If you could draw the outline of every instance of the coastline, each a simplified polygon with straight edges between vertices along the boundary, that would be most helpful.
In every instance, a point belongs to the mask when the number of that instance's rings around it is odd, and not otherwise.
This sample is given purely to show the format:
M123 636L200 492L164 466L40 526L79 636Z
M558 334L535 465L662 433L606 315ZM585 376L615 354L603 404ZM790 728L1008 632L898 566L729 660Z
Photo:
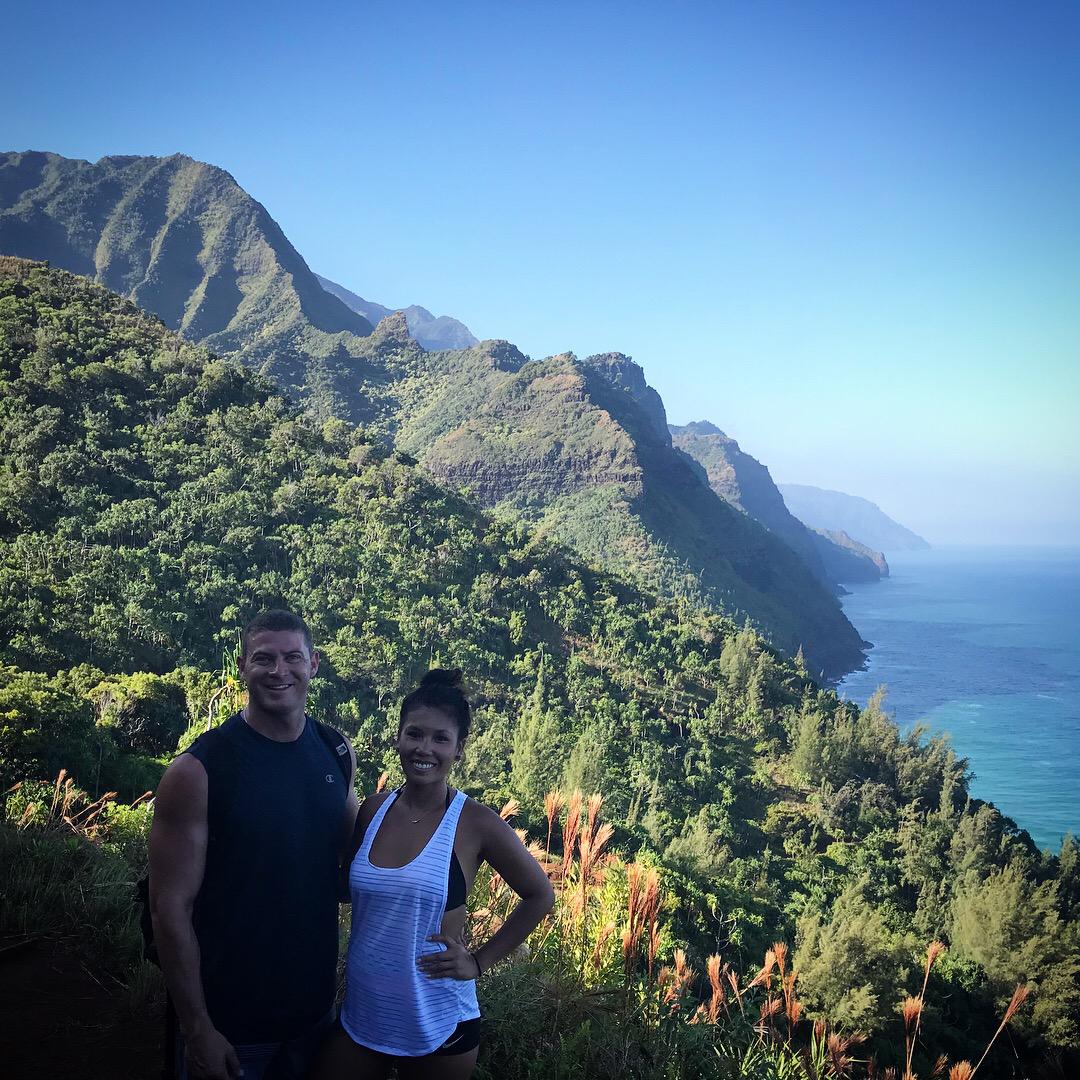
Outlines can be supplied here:
M931 734L949 734L957 753L970 761L973 796L990 802L1030 833L1040 847L1058 850L1064 832L1080 830L1080 548L982 545L946 547L890 554L891 577L871 584L850 586L842 607L861 635L875 643L864 668L848 674L836 686L838 694L863 704L881 683L887 686L886 705L904 732L923 722Z

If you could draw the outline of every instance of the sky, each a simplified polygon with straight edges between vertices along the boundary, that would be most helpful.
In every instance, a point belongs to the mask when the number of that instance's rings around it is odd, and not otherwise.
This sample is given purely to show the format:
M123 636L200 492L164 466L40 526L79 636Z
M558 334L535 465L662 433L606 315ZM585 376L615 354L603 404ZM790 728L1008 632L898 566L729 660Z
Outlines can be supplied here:
M0 114L0 150L40 149L93 161L106 154L186 154L225 168L268 209L314 270L387 307L415 303L462 320L480 337L508 338L531 356L621 350L641 364L675 424L708 418L769 467L776 481L814 484L864 496L935 543L1080 543L1080 5L969 0L838 2L443 2L74 4L43 1L6 14L5 83L21 91Z

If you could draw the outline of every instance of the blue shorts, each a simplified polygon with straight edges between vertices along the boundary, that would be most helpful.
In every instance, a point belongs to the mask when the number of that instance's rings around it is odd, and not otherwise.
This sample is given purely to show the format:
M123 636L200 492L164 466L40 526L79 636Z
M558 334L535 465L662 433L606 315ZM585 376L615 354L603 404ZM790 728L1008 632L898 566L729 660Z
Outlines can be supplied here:
M304 1080L326 1036L334 1026L335 1013L331 1012L307 1032L291 1040L258 1044L234 1044L234 1049L243 1070L243 1080ZM175 1080L189 1080L187 1071L184 1038L178 1034L175 1043Z

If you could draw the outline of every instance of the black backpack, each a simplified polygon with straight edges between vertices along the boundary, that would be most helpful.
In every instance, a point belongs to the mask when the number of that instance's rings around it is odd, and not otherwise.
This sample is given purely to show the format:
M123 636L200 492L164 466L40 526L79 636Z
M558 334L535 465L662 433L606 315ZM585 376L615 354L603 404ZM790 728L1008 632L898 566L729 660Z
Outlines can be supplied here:
M140 926L143 943L143 957L159 967L160 962L156 948L150 906L149 884L150 880L148 872L135 883L135 900L140 906ZM314 721L318 734L334 755L346 784L351 787L353 778L348 743L344 736L334 728L319 721ZM228 785L231 777L232 755L224 755L215 765L216 774ZM216 745L220 728L214 728L200 736L197 741L204 745ZM347 894L339 899L349 900Z

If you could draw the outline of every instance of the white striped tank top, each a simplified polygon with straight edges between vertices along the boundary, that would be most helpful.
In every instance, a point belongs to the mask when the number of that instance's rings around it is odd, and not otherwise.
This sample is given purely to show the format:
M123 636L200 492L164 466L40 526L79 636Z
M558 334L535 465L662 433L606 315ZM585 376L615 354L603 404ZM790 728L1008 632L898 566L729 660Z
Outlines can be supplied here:
M390 795L376 813L350 867L349 879L352 902L352 923L346 969L346 992L341 1012L342 1027L356 1043L386 1054L415 1057L433 1052L447 1040L460 1022L480 1016L474 980L429 979L416 964L421 955L445 950L443 945L426 939L440 932L446 901L450 861L465 794L459 790L425 848L410 863L396 869L372 865L369 856L372 843L397 792Z

